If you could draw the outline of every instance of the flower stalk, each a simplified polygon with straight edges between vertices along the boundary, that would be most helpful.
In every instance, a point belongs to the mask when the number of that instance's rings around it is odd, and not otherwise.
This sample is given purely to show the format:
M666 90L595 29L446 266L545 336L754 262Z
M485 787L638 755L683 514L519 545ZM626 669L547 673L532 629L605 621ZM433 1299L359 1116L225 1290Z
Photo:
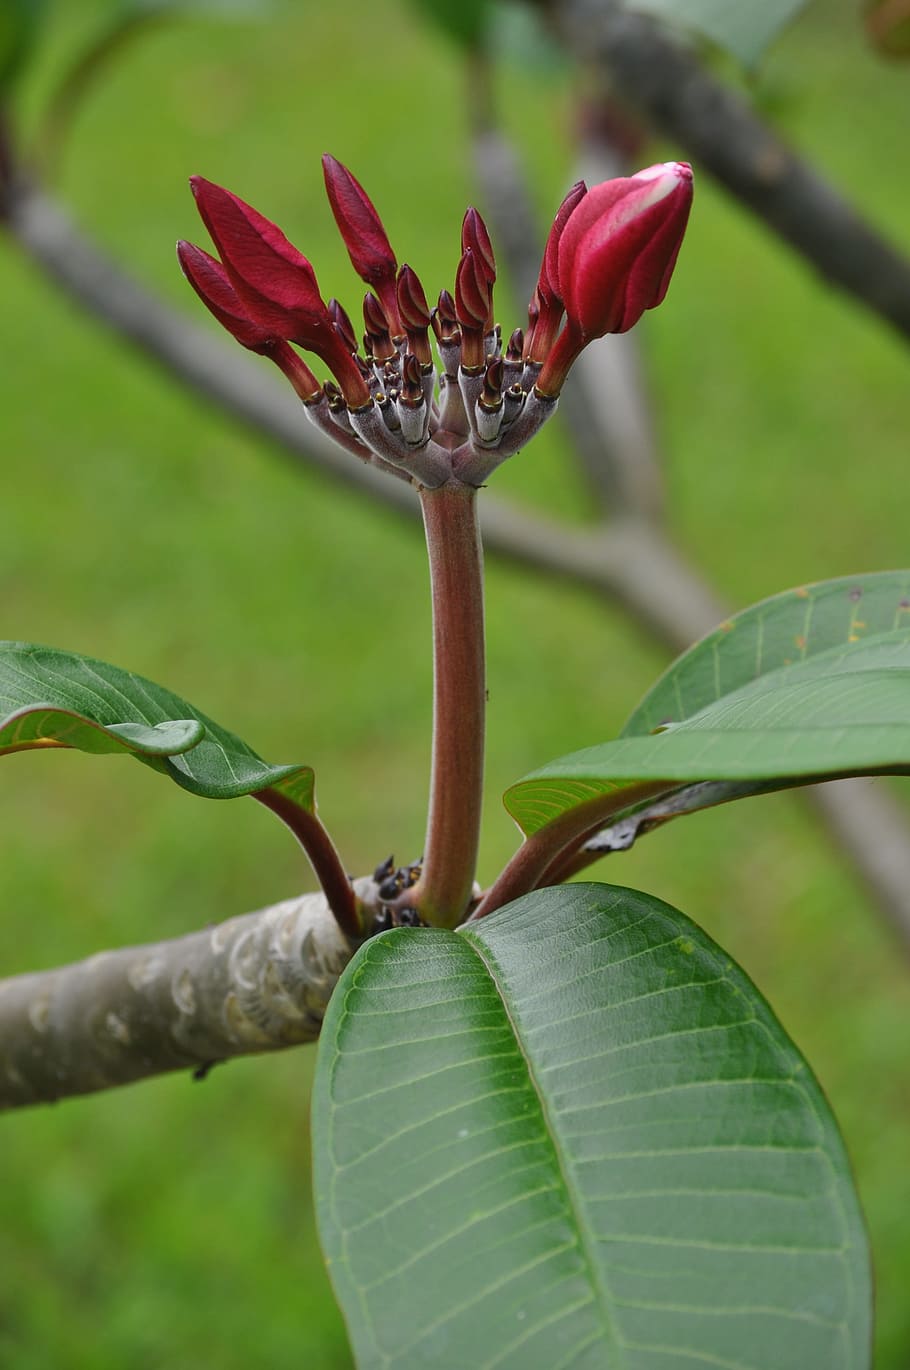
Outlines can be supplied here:
M482 551L476 509L476 490L455 480L438 489L422 491L421 501L429 559L433 620L434 696L430 802L422 873L418 883L407 892L406 902L417 908L423 920L436 926L454 927L464 920L473 895L481 817L486 703Z

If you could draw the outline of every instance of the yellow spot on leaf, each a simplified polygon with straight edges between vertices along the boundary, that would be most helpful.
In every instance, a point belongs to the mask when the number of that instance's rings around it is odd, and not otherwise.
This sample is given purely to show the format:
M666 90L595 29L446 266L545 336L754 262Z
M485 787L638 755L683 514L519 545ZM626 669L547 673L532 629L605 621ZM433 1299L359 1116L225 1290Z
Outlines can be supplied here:
M805 650L807 643L805 636L801 635L797 635L794 640L796 647L801 651Z
M794 593L797 597L804 598L809 598L809 591L807 587L802 586L794 589Z

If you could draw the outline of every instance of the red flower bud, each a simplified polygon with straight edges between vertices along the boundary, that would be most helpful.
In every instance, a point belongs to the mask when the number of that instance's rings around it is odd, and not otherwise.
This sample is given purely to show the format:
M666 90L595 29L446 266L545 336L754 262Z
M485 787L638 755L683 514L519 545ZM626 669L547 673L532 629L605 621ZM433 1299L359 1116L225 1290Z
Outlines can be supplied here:
M420 363L415 355L409 352L405 354L401 369L401 400L407 405L413 406L422 404L424 400Z
M688 219L692 198L692 171L687 163L668 163L650 167L634 176L608 181L591 189L576 205L564 226L556 248L559 290L570 323L586 342L609 333L627 332L646 310L660 304L666 293Z
M562 299L560 291L557 256L559 243L568 220L577 206L587 193L587 187L584 181L580 179L570 190L560 205L548 235L537 285L538 294L542 303L549 304L552 300L562 304Z
M539 312L527 341L526 351L529 359L541 363L550 352L559 330L564 311L558 273L558 248L565 226L575 209L588 192L584 181L579 181L571 189L560 205L549 233L537 283L534 299Z
M487 312L483 327L485 333L492 331L494 324L492 297L492 288L496 279L496 267L492 244L485 224L477 209L469 207L463 219L461 239L463 252L469 250L473 253L477 270L483 274L488 288L488 301Z
M199 211L221 256L226 276L249 320L269 337L295 342L320 356L339 380L349 404L356 407L368 401L370 395L320 294L315 274L309 261L293 246L277 226L232 193L200 177L192 177L191 184Z
M222 264L202 249L184 240L177 243L177 254L183 273L199 297L213 315L245 348L265 354L276 342L276 335L250 319L230 281Z
M457 270L454 293L456 318L463 328L483 329L487 318L490 304L490 287L482 261L469 247L463 253Z
M490 323L491 305L491 288L482 258L469 247L463 251L456 275L455 286L455 304L456 316L462 330L461 364L464 369L473 370L482 366L485 359L484 336Z
M352 323L349 316L338 300L333 298L328 301L328 311L347 349L352 353L357 351L358 346Z
M245 347L274 361L291 382L301 399L309 403L320 394L321 388L313 373L289 344L251 320L244 310L222 264L203 250L185 241L177 244L177 255L185 276L199 297L217 320Z
M371 335L379 335L389 332L389 326L386 314L379 299L371 292L367 292L363 301L363 314L366 330Z
M431 314L421 282L410 266L404 263L399 272L396 285L399 313L407 335L409 351L415 355L422 366L431 365L432 357L428 339L428 329L431 323Z
M431 325L438 340L442 341L453 338L459 331L456 317L455 304L452 294L446 290L442 290L439 295L437 307L431 312Z
M230 280L250 317L277 336L309 345L308 338L313 331L330 330L331 322L310 263L289 241L277 226L232 193L200 177L192 177L190 183L202 218L219 252Z
M377 211L361 185L346 167L328 153L322 159L326 190L335 219L355 270L362 279L374 288L386 311L393 332L400 332L395 293L397 261Z
M429 327L431 318L430 311L422 285L416 274L409 265L405 264L401 268L397 280L397 292L399 311L404 325L409 332L424 330Z
M461 240L462 250L472 249L490 286L496 281L496 265L491 241L485 224L479 212L474 207L469 207L463 219Z
M376 362L387 362L398 356L397 346L392 340L389 326L385 311L378 297L371 292L366 292L363 303L363 315L366 332L365 343L366 349Z
M483 387L479 400L482 405L491 410L497 409L501 406L504 375L504 363L502 357L497 357L488 363L484 374Z

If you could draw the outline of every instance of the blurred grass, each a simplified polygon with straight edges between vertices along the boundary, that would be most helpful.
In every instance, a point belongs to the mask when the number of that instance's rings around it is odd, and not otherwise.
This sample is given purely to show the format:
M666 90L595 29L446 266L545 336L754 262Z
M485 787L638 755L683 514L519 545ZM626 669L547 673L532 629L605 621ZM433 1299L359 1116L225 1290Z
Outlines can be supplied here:
M291 464L150 369L56 294L10 247L0 243L5 338L0 383L7 449L0 535L1 632L89 652L160 679L245 737L271 760L304 760L316 766L322 808L351 869L366 871L390 851L407 860L420 852L426 784L430 673L425 571L419 533ZM191 1370L348 1365L344 1336L315 1247L308 1176L307 1111L311 1050L219 1067L202 1086L179 1077L3 1119L6 1164L0 1202L0 1364L19 1370ZM226 183L280 222L316 263L324 290L355 304L360 294L322 195L318 155L328 147L360 175L381 208L394 243L432 291L454 274L461 214L472 193L456 54L397 0L381 11L354 0L343 7L272 5L267 22L163 26L131 50L80 115L63 167L61 190L99 241L198 321L201 312L175 270L173 240L201 235L185 182L194 170ZM666 457L673 521L680 543L736 606L807 579L907 563L906 352L882 326L825 286L702 177L689 237L667 305L642 324ZM654 891L704 924L754 976L815 1067L835 1106L853 1156L875 1246L879 1281L879 1370L904 1370L910 1358L910 1131L907 966L849 870L796 799L777 796L672 826L595 874ZM289 894L307 878L291 842L255 804L208 805L177 792L141 767L62 754L5 760L0 791L5 974L55 964L105 947L176 934ZM488 811L481 870L488 879L515 842L496 795L542 760L610 736L663 664L665 654L613 608L489 560L490 716ZM907 118L906 75L867 54L850 2L811 9L767 60L756 92L821 168L909 250L910 182L897 172ZM504 65L499 81L505 122L520 140L545 214L572 179L570 79ZM555 433L496 475L497 493L555 511L583 507ZM58 0L58 20L22 103L28 128L69 46L103 4Z

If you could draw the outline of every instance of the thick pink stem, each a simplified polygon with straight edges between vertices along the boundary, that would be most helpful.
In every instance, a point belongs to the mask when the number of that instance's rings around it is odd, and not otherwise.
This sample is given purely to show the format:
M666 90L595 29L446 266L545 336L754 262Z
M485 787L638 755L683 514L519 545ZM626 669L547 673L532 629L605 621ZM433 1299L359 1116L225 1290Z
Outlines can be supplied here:
M451 928L463 921L473 892L481 818L485 713L485 683L482 552L476 514L476 490L454 480L439 489L423 489L421 499L430 566L434 641L434 713L429 815L422 876L408 895L426 922Z
M531 835L522 845L484 896L471 916L475 919L483 917L541 885L550 870L557 868L563 854L574 852L582 842L599 830L613 814L674 788L673 780L642 781L633 786L600 794L564 812Z

